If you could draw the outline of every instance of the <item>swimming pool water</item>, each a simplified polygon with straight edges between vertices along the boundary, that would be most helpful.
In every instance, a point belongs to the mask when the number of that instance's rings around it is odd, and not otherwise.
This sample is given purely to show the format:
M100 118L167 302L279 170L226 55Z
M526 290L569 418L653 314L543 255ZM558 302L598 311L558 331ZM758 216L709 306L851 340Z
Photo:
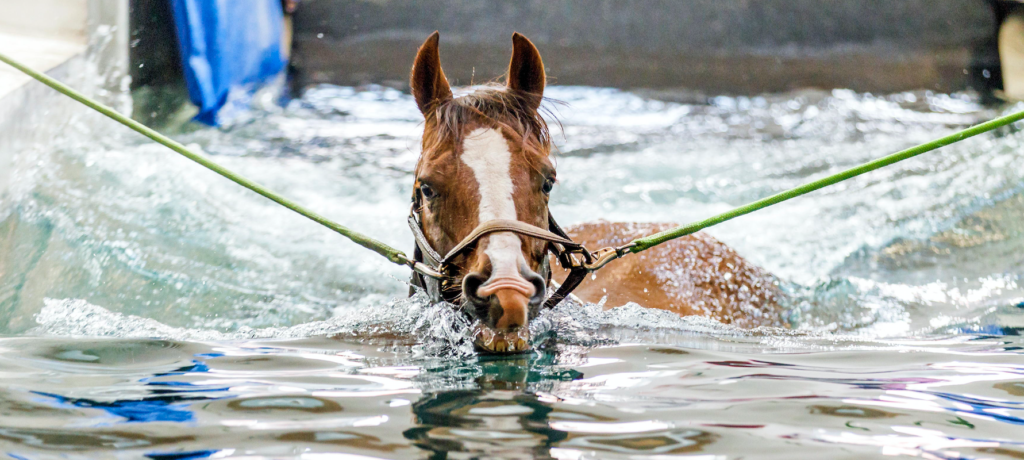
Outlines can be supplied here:
M466 321L448 307L405 296L407 272L325 230L84 111L51 142L19 152L12 191L0 204L0 451L14 458L330 458L340 452L351 458L653 458L1024 458L1024 343L1018 335L1024 324L1024 167L1019 126L984 135L714 228L709 232L781 279L790 328L745 330L630 304L623 306L564 304L532 323L537 352L511 359L483 359L472 355ZM603 88L550 87L560 181L552 195L552 211L564 225L591 220L690 222L1015 109L981 107L970 95L917 92L878 96L841 90L709 99L707 104L676 103ZM175 138L325 215L411 252L412 240L405 223L422 124L411 97L390 89L322 86L280 108L264 108L226 129L173 128Z

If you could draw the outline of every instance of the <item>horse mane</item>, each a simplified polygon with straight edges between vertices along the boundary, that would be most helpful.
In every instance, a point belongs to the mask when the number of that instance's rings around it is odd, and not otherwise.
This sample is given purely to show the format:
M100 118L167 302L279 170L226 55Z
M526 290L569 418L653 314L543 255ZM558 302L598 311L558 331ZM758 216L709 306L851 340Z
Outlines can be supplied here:
M547 156L551 148L551 142L549 128L540 111L532 108L536 103L537 95L512 90L502 85L492 84L478 88L470 93L438 103L426 116L427 125L423 139L423 151L453 151L448 146L461 145L465 126L471 123L487 125L500 130L509 138L519 143L531 165L542 156Z

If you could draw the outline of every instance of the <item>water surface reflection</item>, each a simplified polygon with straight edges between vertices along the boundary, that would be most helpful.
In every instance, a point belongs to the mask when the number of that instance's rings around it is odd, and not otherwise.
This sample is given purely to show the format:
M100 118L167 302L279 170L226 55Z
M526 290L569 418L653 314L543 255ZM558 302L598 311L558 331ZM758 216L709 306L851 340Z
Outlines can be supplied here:
M731 458L736 455L795 458L867 457L889 455L931 458L1018 458L1024 451L1024 370L1019 339L977 336L967 340L902 341L898 344L863 342L830 350L792 349L785 353L752 353L771 337L748 343L725 337L708 337L698 346L624 344L583 347L558 342L540 352L513 358L448 359L414 354L411 348L339 338L199 343L161 340L18 338L0 339L0 396L0 448L14 458L46 458L67 454L93 457L206 458L317 458L343 452L361 458L531 458L588 459Z

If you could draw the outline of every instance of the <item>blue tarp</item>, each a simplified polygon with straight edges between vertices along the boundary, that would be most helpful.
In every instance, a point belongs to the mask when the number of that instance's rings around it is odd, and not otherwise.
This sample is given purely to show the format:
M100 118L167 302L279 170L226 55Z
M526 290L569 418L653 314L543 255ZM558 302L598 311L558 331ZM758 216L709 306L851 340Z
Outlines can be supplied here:
M219 125L221 109L237 94L248 94L280 73L286 63L281 48L283 14L280 0L171 0L187 87L192 101L201 110L195 120L211 125Z

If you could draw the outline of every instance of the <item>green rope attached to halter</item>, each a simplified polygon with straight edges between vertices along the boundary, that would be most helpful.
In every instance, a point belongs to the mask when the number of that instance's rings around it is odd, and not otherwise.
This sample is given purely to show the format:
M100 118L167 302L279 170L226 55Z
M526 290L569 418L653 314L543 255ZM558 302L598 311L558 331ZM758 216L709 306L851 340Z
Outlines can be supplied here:
M385 244L330 220L246 178L227 169L199 154L191 151L185 146L126 116L105 105L93 100L86 96L50 77L25 66L0 52L0 61L4 62L59 92L68 96L170 149L232 181L261 195L340 234L356 243L385 257L391 262L401 265L411 265L410 261L404 253Z
M767 207L811 192L866 173L966 139L1024 119L1024 111L997 118L932 141L863 164L841 172L759 200L703 220L635 240L631 243L630 252L637 253L670 240L694 233L700 230Z

